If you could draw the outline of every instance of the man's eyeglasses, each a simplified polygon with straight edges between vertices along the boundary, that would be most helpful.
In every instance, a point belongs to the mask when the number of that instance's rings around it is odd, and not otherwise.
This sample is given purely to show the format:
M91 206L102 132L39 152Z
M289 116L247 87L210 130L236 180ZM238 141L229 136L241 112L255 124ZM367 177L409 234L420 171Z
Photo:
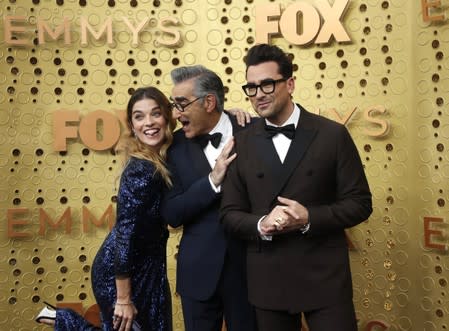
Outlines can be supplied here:
M186 107L190 105L200 99L205 97L206 95L198 97L197 98L185 104L183 104L176 102L171 103L172 107L176 108L179 112L184 112Z
M257 89L260 88L262 92L266 94L270 94L274 92L276 83L282 82L288 80L285 78L281 78L276 80L270 79L265 80L260 83L259 85L251 83L241 86L244 92L248 97L252 97L256 96L257 92Z

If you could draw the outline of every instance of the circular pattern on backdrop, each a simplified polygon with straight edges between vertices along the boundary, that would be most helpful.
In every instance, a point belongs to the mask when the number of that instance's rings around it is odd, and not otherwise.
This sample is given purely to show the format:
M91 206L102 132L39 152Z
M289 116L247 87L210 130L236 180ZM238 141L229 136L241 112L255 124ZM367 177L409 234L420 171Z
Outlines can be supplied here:
M215 8L208 8L206 17L207 15L208 20L213 21L217 20L219 16L218 10Z
M207 32L207 41L210 45L215 46L216 46L222 43L223 38L221 33L220 30L219 30L212 29Z
M105 235L105 229L94 229L86 237L76 225L82 214L75 205L82 203L97 215L104 213L103 205L109 205L119 167L111 161L114 156L93 151L82 157L81 151L86 147L80 139L67 139L68 152L54 152L53 111L57 109L79 110L84 114L93 109L125 109L131 91L141 85L156 85L168 94L171 89L170 71L173 67L201 63L220 72L227 87L227 105L252 109L240 87L245 81L243 58L248 48L254 44L255 26L255 1L230 1L208 0L206 10L199 9L196 0L172 1L155 1L101 0L90 3L67 0L43 9L37 0L21 7L11 0L1 13L27 16L30 43L37 18L42 19L54 28L64 16L71 20L71 46L46 37L46 44L21 47L3 47L0 51L6 70L0 74L0 102L10 109L0 116L0 142L8 151L0 163L8 171L7 186L15 189L5 192L4 202L10 203L16 198L45 210L56 221L67 207L72 207L73 231L69 236L61 229L48 229L44 236L37 236L39 214L30 215L32 237L14 242L15 252L6 251L4 255L17 256L20 251L32 247L31 255L43 259L31 271L21 266L21 275L7 277L5 287L15 287L16 293L2 301L18 315L25 330L33 318L29 304L34 293L20 286L30 274L43 299L53 301L79 301L82 290L75 284L83 281L82 264L67 265L68 274L56 273L52 285L52 265L56 254L78 261L80 243L89 243L88 257L93 257ZM327 117L331 107L342 115L342 110L357 107L364 111L370 104L383 104L388 111L380 117L391 122L391 131L380 139L365 136L362 112L347 126L357 143L373 192L375 207L372 220L390 218L389 222L368 222L350 230L351 237L361 248L351 252L351 263L366 255L373 264L359 263L354 269L355 300L361 321L376 317L391 321L393 329L413 329L410 319L398 309L414 299L386 281L411 272L410 256L420 255L420 267L434 270L436 263L449 270L449 262L433 260L436 252L424 247L421 225L416 232L409 207L414 195L419 202L414 209L420 216L444 212L445 180L449 175L444 148L449 135L444 112L445 93L449 91L447 45L449 28L423 22L421 15L407 15L405 0L385 1L370 0L352 3L353 9L345 14L343 23L352 39L351 44L307 45L303 48L287 44L280 35L272 38L273 43L281 45L294 56L297 85L294 98L309 110L319 110ZM107 45L104 36L97 41L91 35L87 46L80 46L79 16L85 16L91 25L101 25L107 17L112 17L114 45ZM181 32L182 46L168 47L154 43L161 33L158 23L166 16L177 17L182 23L168 27ZM411 23L416 24L417 39L416 68L410 68L411 46L402 38ZM139 46L131 47L131 35L123 21L125 16L134 24L149 17L149 21L139 36ZM445 296L431 293L424 310L439 317L438 300ZM410 114L417 115L415 150L409 147ZM77 248L72 252L35 252L34 247L59 246ZM174 324L182 328L182 314L179 305L174 304ZM179 235L171 237L169 253L175 256L179 239ZM404 184L416 170L420 176L413 179L417 194ZM169 277L173 282L175 258L170 255ZM440 321L426 322L426 329L441 329ZM439 290L444 283L436 273L430 276ZM422 78L418 83L405 79L415 74ZM417 108L409 103L409 94L416 99ZM12 241L6 240L0 247L13 247ZM378 290L369 297L369 288L374 285ZM15 149L20 151L18 157L8 153ZM39 147L43 152L42 157L34 153ZM417 164L408 162L418 154ZM78 131L80 123L69 123ZM22 189L25 178L28 189ZM43 204L35 204L40 197ZM368 278L356 276L360 272Z
M187 26L190 26L197 22L197 15L196 11L188 9L189 10L184 10L181 14L181 19L183 24Z

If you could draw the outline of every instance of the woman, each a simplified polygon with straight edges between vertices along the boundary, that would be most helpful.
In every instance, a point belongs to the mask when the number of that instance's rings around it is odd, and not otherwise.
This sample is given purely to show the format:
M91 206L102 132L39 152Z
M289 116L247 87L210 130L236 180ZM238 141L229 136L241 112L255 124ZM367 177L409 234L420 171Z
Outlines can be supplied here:
M169 174L164 162L167 150L172 141L172 133L176 125L171 113L171 104L164 94L154 87L137 89L130 99L127 108L127 125L129 132L125 135L124 148L127 162L121 176L117 204L117 219L115 225L98 251L92 266L92 283L93 291L101 312L102 330L124 330L167 331L171 330L171 304L169 287L166 274L166 245L168 237L168 231L159 213L160 196L164 185L171 185ZM65 309L52 310L45 306L35 321L54 326L55 330L91 330L96 329L73 311Z

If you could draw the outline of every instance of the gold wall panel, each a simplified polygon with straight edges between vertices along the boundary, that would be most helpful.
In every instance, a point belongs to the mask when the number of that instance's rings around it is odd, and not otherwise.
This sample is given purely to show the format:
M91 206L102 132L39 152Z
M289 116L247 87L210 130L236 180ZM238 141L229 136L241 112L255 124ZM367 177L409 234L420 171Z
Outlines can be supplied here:
M81 138L67 139L67 151L57 151L54 146L55 114L72 111L81 119L71 124L78 130L85 125L82 121L95 111L104 111L120 120L120 111L124 110L130 94L138 86L153 85L170 94L170 72L174 67L201 63L217 72L226 85L226 108L240 107L253 112L240 87L246 80L243 58L256 39L257 7L268 4L280 5L281 10L303 1L215 0L0 0L0 41L0 330L45 330L33 321L44 300L56 304L79 304L85 312L95 303L90 286L90 266L113 218L121 161L111 147L100 151ZM449 330L448 247L449 164L447 150L449 146L449 24L446 19L449 3L444 0L435 8L423 8L421 0L352 0L341 20L352 41L322 44L292 45L280 34L270 40L291 53L295 66L296 90L293 98L309 110L346 124L358 147L373 194L374 212L366 222L348 231L356 308L360 330L425 331ZM64 16L70 21L70 43L66 44L62 35L56 42L46 35L46 44L38 44L39 19L52 28L64 23ZM171 231L168 250L169 275L172 291L175 287L176 254L181 231ZM109 18L112 22L112 40L82 35L83 20L97 29ZM183 331L182 313L178 296L173 292L174 330ZM12 40L7 41L6 17L25 17L10 24L25 28ZM148 20L135 41L123 18L134 24ZM180 25L167 24L171 33L164 32L160 24L168 17L178 20ZM13 44L21 39L29 41L29 45ZM313 5L318 1L304 1Z

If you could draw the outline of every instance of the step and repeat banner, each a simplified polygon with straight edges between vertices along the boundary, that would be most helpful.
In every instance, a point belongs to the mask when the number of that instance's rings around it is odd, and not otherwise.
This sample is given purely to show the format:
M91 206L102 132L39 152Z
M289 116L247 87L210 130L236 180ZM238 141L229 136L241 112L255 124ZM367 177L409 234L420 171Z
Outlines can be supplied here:
M347 231L353 277L354 297L359 327L362 331L397 330L431 331L449 330L449 226L446 219L449 201L449 166L447 149L449 145L449 41L449 0L319 0L313 1L211 0L0 0L0 105L0 330L45 330L33 320L45 301L61 306L70 306L89 318L97 318L97 310L90 285L90 269L95 254L114 222L118 182L122 163L114 148L123 129L123 114L130 94L138 87L155 85L169 96L171 88L170 71L178 66L202 64L217 72L225 83L227 108L237 107L254 112L240 87L245 83L244 55L256 43L266 42L278 45L292 55L296 84L294 99L309 110L346 125L358 147L373 194L374 212L366 222ZM182 310L175 289L176 256L182 229L171 230L168 248L169 277L173 294L174 330L183 331Z

